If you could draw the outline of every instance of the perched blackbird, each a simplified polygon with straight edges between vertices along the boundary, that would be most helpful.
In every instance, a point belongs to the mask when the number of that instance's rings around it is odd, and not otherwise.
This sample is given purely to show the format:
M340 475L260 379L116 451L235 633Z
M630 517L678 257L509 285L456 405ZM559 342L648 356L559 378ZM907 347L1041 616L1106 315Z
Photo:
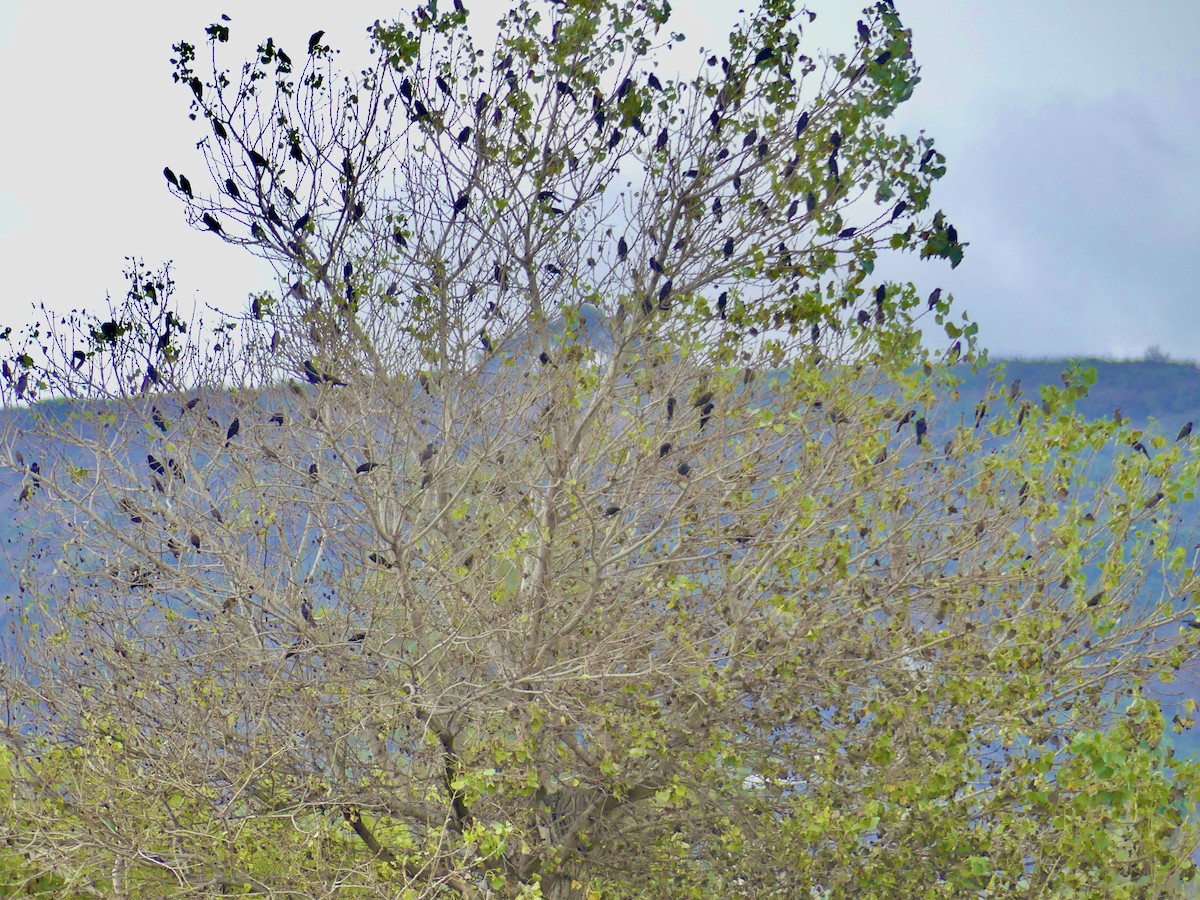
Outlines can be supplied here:
M311 360L303 360L303 368L306 378L310 383L320 385L318 384L328 383L337 386L346 386L346 383L335 378L327 373L322 372L317 369Z

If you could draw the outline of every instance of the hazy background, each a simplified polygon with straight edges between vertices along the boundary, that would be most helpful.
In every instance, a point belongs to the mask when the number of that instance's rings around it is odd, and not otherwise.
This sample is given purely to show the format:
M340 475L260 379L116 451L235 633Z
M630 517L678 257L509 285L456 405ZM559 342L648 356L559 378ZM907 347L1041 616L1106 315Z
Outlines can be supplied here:
M913 38L923 81L899 118L904 131L928 130L949 159L949 172L933 196L970 244L965 262L952 273L944 262L905 261L891 268L927 289L944 285L980 323L983 342L996 355L1141 355L1152 345L1177 358L1200 358L1200 295L1193 269L1200 252L1200 103L1199 5L1193 0L1145 0L1135 6L1102 0L1008 0L895 0ZM162 176L163 165L188 173L199 191L209 191L196 142L208 131L187 118L188 94L170 79L171 44L183 39L204 45L203 28L223 12L232 16L233 39L221 59L235 69L268 34L297 57L311 32L322 28L348 69L366 60L366 26L395 16L401 7L376 0L149 3L114 0L104 4L0 0L0 285L0 325L25 321L34 302L59 310L103 307L106 293L124 296L123 257L138 254L152 266L172 258L181 294L226 311L243 308L248 292L274 287L268 271L248 255L188 227ZM689 74L701 46L720 49L738 9L726 2L676 2L672 26L689 38L676 58ZM809 49L850 50L861 2L816 0ZM466 2L481 35L503 12L503 4Z

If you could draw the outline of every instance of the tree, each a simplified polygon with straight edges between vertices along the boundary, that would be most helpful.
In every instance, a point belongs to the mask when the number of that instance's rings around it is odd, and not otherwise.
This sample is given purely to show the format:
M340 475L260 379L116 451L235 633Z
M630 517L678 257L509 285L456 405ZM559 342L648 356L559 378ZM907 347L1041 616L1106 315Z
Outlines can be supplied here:
M1195 658L1187 598L1196 581L1176 505L1194 494L1197 464L1185 446L1072 414L1086 371L1035 401L998 387L972 422L946 412L956 365L975 357L975 326L951 319L950 298L870 280L881 250L960 260L965 245L929 196L945 162L926 136L913 143L884 126L918 80L907 31L886 1L865 11L853 53L816 60L801 52L806 12L768 1L687 81L656 72L653 52L673 42L666 5L599 2L514 8L490 57L474 50L462 8L419 7L410 20L372 29L379 64L340 82L318 31L299 63L268 39L236 80L215 61L231 25L212 24L213 79L201 81L192 44L176 45L176 77L213 133L204 143L215 192L180 191L196 227L270 260L282 287L211 331L176 312L169 273L131 264L129 296L107 318L50 321L15 351L5 398L41 401L10 415L2 464L20 480L25 539L4 676L9 844L68 886L139 896L236 894L427 897L1005 895L1153 896L1190 877L1197 767L1169 750L1160 706L1143 687ZM954 344L927 360L918 325L930 316ZM1113 443L1125 451L1101 484L1088 460Z

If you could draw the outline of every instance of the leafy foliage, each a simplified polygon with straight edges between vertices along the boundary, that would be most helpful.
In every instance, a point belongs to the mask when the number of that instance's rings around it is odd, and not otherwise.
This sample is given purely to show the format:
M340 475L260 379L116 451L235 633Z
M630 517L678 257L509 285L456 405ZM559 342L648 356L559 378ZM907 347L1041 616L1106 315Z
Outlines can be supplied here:
M130 293L109 319L52 321L15 349L6 399L39 402L2 442L0 461L22 484L25 530L5 691L9 844L67 884L138 896L270 895L427 897L998 896L1153 896L1190 879L1196 766L1172 756L1146 682L1170 678L1195 657L1189 598L1197 582L1175 505L1194 496L1198 463L1182 444L1136 453L1119 427L1075 414L1090 380L1079 371L1029 404L1016 386L989 394L987 423L943 414L958 363L975 358L975 325L953 317L950 298L871 280L877 253L895 249L960 262L965 245L929 196L945 162L926 136L913 143L885 126L918 80L908 32L886 1L865 11L853 53L816 60L801 51L809 12L768 0L689 81L658 74L653 52L675 42L665 2L515 6L490 57L473 48L465 8L430 5L373 32L379 65L339 81L321 31L295 59L268 39L235 79L215 61L232 25L212 25L213 77L202 81L193 44L176 45L176 73L205 135L213 192L167 172L197 228L263 256L278 269L281 291L252 297L246 315L208 330L177 315L169 275L132 266ZM955 343L928 360L916 326L927 316ZM1091 461L1119 444L1124 462L1101 475Z

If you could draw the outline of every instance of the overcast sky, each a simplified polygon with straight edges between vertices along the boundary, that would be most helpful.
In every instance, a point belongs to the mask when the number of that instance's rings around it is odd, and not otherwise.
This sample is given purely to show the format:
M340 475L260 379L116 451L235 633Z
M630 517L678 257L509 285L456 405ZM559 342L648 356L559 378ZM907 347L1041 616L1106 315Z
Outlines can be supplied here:
M1094 354L1136 358L1153 345L1177 358L1200 359L1200 295L1193 269L1200 256L1200 55L1193 44L1200 29L1200 4L1193 0L1142 0L1137 5L1093 0L895 0L901 16L912 30L923 81L899 117L904 131L928 130L948 157L949 172L933 195L970 246L966 260L952 274L944 262L901 261L893 269L926 289L943 285L980 324L983 343L996 355ZM311 32L321 28L349 65L365 55L365 28L377 18L391 19L400 7L376 0L312 3L274 0L72 3L0 1L0 264L4 271L0 324L24 321L31 304L43 302L52 309L103 308L106 293L122 297L124 256L139 255L152 265L173 258L177 283L184 295L229 311L245 306L248 292L275 286L261 264L210 235L189 229L161 174L162 166L203 175L194 144L201 134L187 118L187 96L170 78L171 44L183 38L201 45L204 27L224 12L232 16L235 40L272 36L285 47L302 48ZM677 1L672 25L689 37L684 48L719 47L737 11L730 3ZM849 49L860 2L815 0L819 27L807 30L811 48ZM501 4L466 1L475 21L495 21ZM245 57L234 50L224 58L234 67Z

